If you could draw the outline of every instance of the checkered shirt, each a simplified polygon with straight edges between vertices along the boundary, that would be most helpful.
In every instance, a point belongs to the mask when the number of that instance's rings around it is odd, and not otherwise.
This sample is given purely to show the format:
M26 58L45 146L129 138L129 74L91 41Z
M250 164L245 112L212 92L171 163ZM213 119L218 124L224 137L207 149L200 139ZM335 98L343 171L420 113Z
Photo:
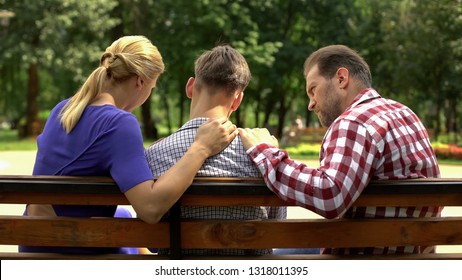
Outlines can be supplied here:
M150 167L153 173L154 177L159 177L176 163L187 151L193 142L199 126L207 120L207 118L196 118L189 121L173 134L153 144L146 149L145 153ZM197 176L216 177L263 177L253 163L248 157L244 149L240 138L236 137L222 152L207 159L197 174ZM286 218L286 207L247 207L243 206L235 207L208 206L186 207L186 206L181 209L183 218L204 219L246 219L250 220L259 219L282 219ZM271 249L264 250L220 249L188 249L181 252L186 255L252 255L271 254ZM161 249L158 254L167 254L168 250Z
M250 148L247 152L262 173L269 188L284 200L308 209L330 219L339 217L350 218L375 217L433 217L440 216L442 207L351 207L354 202L371 180L379 180L434 177L440 177L439 167L427 133L419 118L408 108L400 103L382 98L374 89L366 89L357 96L350 107L339 117L335 120L326 133L321 146L319 168L313 168L289 158L287 152L263 143ZM432 252L435 247L422 247L409 246L405 247L355 248L346 249L338 248L324 248L321 253L344 254L378 254L423 253Z

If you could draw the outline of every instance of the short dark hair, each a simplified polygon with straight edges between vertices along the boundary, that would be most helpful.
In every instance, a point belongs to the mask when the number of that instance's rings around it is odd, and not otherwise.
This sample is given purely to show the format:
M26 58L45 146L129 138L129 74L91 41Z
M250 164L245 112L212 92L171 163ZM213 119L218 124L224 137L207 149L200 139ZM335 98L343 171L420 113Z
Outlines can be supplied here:
M305 78L311 68L318 64L319 74L328 79L332 78L340 67L347 68L351 75L361 82L367 87L372 87L372 78L369 66L366 62L357 52L346 46L342 45L333 45L321 48L311 54L306 60L304 64L304 72Z
M221 45L203 53L199 56L195 62L195 72L196 86L199 87L205 86L211 90L212 92L218 89L227 91L230 95L231 94L238 90L243 91L249 83L251 78L251 74L247 63L244 57L235 49L228 45Z

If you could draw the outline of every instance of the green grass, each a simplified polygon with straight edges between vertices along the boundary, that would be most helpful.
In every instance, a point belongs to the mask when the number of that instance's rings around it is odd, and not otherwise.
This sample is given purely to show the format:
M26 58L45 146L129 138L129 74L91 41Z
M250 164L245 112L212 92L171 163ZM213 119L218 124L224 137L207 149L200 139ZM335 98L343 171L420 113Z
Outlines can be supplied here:
M37 149L36 140L32 138L19 139L17 135L17 130L1 129L0 130L0 151L16 151L31 150L35 150Z
M302 143L304 144L300 144L293 146L285 147L281 147L284 149L289 153L290 157L295 158L319 158L320 144L321 143Z

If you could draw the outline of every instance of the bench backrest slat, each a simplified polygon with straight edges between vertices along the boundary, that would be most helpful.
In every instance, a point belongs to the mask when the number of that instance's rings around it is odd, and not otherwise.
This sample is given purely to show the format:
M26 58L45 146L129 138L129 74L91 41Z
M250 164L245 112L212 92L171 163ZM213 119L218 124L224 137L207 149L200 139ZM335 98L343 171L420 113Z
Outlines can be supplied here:
M112 179L103 177L37 176L10 176L0 175L0 203L27 203L48 204L52 203L98 205L126 205L128 202ZM462 206L462 179L413 179L412 180L372 181L357 201L355 206L432 206L436 205L453 206ZM263 180L259 178L212 178L204 177L195 179L192 185L182 198L182 205L204 205L208 203L212 206L235 205L260 205L275 206L288 204L275 196L266 186Z

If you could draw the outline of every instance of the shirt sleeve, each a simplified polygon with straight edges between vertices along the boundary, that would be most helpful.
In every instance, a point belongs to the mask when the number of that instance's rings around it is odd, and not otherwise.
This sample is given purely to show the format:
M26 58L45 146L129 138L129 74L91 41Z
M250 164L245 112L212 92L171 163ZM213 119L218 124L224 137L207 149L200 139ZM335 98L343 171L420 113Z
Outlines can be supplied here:
M376 153L376 149L370 136L366 129L355 122L346 120L334 123L326 135L321 150L321 162L320 167L316 168L309 167L300 162L290 159L286 151L276 148L264 143L258 145L248 150L247 153L257 166L269 188L284 200L292 204L304 207L326 218L335 218L343 215L358 197L370 180L373 159Z
M127 114L117 120L117 124L112 131L110 147L111 166L109 166L110 172L115 181L123 193L136 185L145 181L154 179L148 165L147 160L145 156L142 136L139 124L135 117L135 116Z

